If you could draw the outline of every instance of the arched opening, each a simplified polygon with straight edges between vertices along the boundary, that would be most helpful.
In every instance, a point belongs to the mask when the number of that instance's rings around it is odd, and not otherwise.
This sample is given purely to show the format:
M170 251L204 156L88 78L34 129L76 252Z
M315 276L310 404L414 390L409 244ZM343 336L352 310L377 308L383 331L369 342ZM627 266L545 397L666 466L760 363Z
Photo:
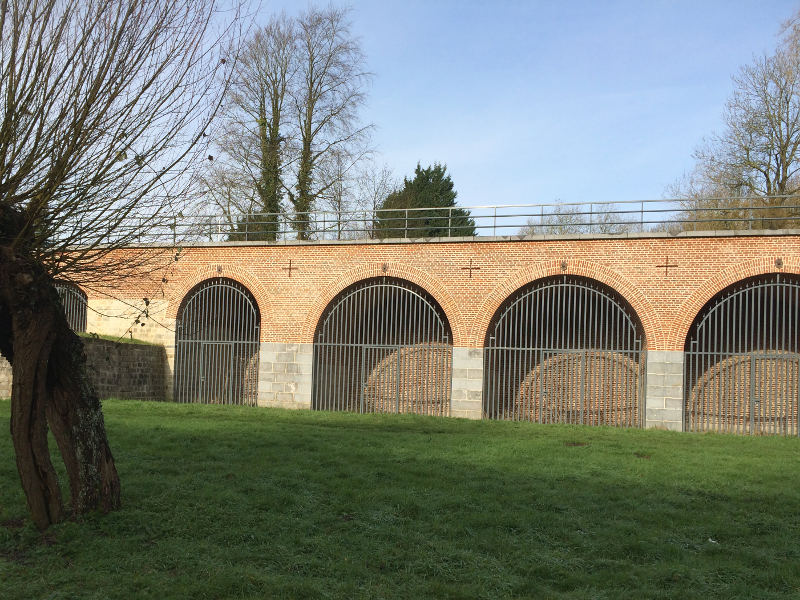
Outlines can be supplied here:
M187 294L178 312L176 328L175 383L175 400L179 402L194 402L220 404L256 405L257 397L260 314L253 295L242 284L226 278L214 278L202 282Z
M488 418L532 421L542 423L565 423L637 427L642 425L644 388L644 338L642 326L633 310L618 293L601 283L584 277L565 275L534 281L519 289L506 300L493 317L487 332L484 357L484 413Z
M87 296L79 287L71 283L62 281L56 281L55 286L64 310L67 321L72 330L76 332L85 332L87 325Z
M798 396L800 392L800 340L797 332L800 321L800 278L795 275L772 273L742 280L720 292L701 309L690 328L685 346L684 427L687 431L717 431L737 433L798 435Z
M444 312L434 298L419 286L404 280L388 277L379 277L360 281L341 292L326 308L315 331L312 400L312 408L319 410L341 410L365 413L380 412L448 415L450 410L452 347L451 329Z

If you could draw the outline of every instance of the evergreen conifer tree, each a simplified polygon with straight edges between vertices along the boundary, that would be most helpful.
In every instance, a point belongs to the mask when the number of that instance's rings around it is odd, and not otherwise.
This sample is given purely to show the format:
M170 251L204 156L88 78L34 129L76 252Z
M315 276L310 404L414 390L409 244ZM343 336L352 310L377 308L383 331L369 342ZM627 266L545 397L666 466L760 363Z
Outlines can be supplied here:
M455 199L457 195L450 175L446 173L446 166L438 163L423 169L418 162L413 179L404 178L403 187L389 194L382 204L377 217L377 229L378 237L387 238L420 238L476 236L475 224L468 210L456 207Z

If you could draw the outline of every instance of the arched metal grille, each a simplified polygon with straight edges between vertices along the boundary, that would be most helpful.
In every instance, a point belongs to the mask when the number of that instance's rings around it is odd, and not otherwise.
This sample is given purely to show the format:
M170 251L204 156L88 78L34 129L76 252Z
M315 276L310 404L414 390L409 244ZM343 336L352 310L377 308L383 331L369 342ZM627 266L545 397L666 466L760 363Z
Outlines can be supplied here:
M410 282L388 277L363 280L343 291L327 308L320 321L315 335L312 407L319 410L341 410L365 413L372 412L412 413L439 415L449 415L450 406L452 350L450 326L442 309L428 293Z
M82 290L73 284L65 282L56 282L55 286L64 309L66 318L69 325L75 332L85 332L87 324L87 296Z
M489 326L484 357L484 414L490 418L533 421L543 423L565 423L626 426L641 426L644 383L643 338L641 326L631 308L610 288L588 279L570 276L561 276L534 282L518 290L500 308Z
M257 397L260 316L255 300L248 290L237 282L223 278L215 278L203 282L188 294L178 314L176 333L175 379L175 400L179 402L256 405Z
M737 433L798 435L798 397L800 393L800 341L798 331L800 323L800 280L797 276L775 273L742 281L721 292L701 310L690 329L685 348L685 401L684 424L687 431L703 431L710 430Z

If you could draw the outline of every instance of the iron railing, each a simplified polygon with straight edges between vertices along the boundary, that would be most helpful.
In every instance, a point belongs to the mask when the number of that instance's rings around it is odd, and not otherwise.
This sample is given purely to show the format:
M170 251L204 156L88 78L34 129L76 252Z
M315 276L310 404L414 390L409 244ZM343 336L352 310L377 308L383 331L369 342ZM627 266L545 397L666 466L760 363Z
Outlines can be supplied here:
M412 413L445 416L450 414L452 348L450 327L442 310L431 296L410 282L388 277L380 277L359 282L342 292L325 311L315 334L312 398L312 408L319 410L340 410L364 413Z
M690 330L685 351L685 395L684 428L689 431L717 431L734 433L799 435L798 412L800 408L800 339L797 334L800 323L800 279L793 275L775 273L740 282L719 295L703 309Z
M55 282L55 287L64 310L67 321L71 329L76 332L85 332L87 327L87 297L84 291L72 283L61 281Z
M203 282L188 294L179 311L176 330L175 383L175 401L180 402L196 402L214 404L237 404L253 406L257 404L260 318L258 308L250 292L238 282L222 278L213 278Z
M133 237L139 243L254 242L319 241L381 239L418 239L459 237L549 235L619 235L661 232L676 234L691 231L732 231L747 230L770 231L800 228L800 197L738 199L739 206L731 206L729 200L704 200L704 206L691 205L683 200L639 200L635 201L489 205L463 207L354 210L339 211L321 210L298 214L255 213L223 216L218 214L167 215L138 219L132 216L109 234L109 243L117 236Z
M484 354L484 416L495 419L522 420L544 423L561 423L642 427L644 382L643 337L638 319L610 289L582 277L562 276L531 283L514 293L498 311L489 327Z

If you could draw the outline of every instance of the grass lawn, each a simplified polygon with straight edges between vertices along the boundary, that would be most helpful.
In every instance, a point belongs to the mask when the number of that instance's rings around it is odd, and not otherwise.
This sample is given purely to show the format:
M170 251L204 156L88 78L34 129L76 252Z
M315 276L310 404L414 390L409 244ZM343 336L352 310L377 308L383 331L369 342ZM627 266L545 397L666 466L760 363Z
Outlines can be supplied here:
M410 416L378 416L110 401L104 404L110 439L122 480L124 508L114 513L62 524L41 535L29 524L7 432L0 439L0 598L154 598L757 598L800 598L800 439L743 437L458 420ZM8 432L9 402L0 400L0 422Z

